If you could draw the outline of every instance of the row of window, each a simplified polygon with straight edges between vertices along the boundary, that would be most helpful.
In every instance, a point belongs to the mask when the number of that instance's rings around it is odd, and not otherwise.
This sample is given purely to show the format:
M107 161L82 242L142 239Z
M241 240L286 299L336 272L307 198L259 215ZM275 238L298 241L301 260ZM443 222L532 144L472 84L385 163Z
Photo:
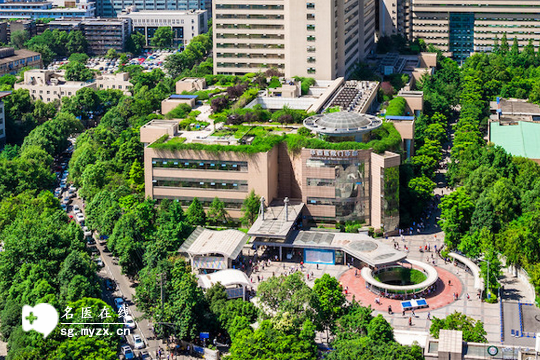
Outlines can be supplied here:
M216 4L216 10L222 10L220 9L229 10L280 10L284 10L284 6L282 5L250 5L230 4Z
M233 54L235 53L217 53L217 57L220 58L249 58L253 59L257 58L262 59L266 58L271 59L284 59L284 54L265 54L239 53Z
M281 15L271 15L251 14L216 14L216 19L249 19L270 20L283 20L285 16Z
M185 197L163 196L155 196L155 198L159 200L168 199L178 201L183 206L188 207L193 202L193 197ZM225 209L241 209L243 203L243 199L227 199L221 198L219 199L225 203ZM214 199L212 198L197 198L202 204L206 208L210 207Z
M284 49L284 44L261 44L239 43L241 44L235 43L217 43L216 46L218 48L245 48L260 49L264 48L265 49Z
M152 159L152 166L155 168L171 168L195 170L208 170L231 171L248 172L248 166L247 162L241 162L210 160L196 160L174 159Z
M172 178L153 178L153 185L159 187L193 188L204 189L227 190L247 192L248 188L247 180L227 180L205 179Z
M217 33L215 37L225 39L225 38L234 39L277 39L281 40L285 38L283 34L235 34L229 33L225 34L221 33Z
M221 29L255 29L276 30L282 30L284 29L284 25L275 25L253 24L218 24L217 23L216 28Z
M266 67L266 64L254 63L226 63L218 62L217 65L219 67L225 67L246 68L253 68L253 69ZM271 64L272 67L275 67L281 69L285 68L284 64Z

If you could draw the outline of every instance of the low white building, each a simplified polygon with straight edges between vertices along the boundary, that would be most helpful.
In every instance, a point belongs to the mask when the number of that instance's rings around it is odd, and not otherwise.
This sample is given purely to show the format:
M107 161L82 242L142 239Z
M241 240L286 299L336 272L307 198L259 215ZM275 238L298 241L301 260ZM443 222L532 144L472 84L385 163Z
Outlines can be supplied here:
M146 46L150 46L153 37L156 30L160 27L170 27L173 31L173 47L178 47L181 45L186 45L190 42L192 38L208 31L208 12L205 10L191 10L187 11L169 10L146 10L140 11L135 7L129 7L126 12L119 15L118 18L127 18L132 20L133 31L138 32L144 35L146 40Z
M131 94L132 83L129 80L129 74L126 72L120 72L122 73L110 74L102 74L96 78L96 86L98 90L105 90L109 89L116 90L121 90L125 95L130 96Z

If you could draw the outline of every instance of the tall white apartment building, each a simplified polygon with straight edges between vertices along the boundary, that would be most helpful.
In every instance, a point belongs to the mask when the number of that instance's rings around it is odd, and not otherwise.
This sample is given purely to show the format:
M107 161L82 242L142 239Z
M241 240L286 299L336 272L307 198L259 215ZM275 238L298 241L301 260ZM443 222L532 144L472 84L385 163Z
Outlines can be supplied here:
M311 0L305 1L289 0L213 0L213 34L214 42L213 57L215 74L242 74L275 68L283 72L286 77L299 76L308 76L323 80L329 80L346 75L354 68L354 64L365 57L374 47L375 21L375 0Z

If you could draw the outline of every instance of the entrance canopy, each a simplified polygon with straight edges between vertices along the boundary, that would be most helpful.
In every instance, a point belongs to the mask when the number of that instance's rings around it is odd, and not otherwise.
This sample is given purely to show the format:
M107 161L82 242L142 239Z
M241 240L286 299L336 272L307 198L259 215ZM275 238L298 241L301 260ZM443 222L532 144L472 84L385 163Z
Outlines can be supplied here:
M318 231L297 231L292 232L286 239L257 237L253 242L256 246L264 245L288 248L305 249L317 249L338 250L343 251L361 261L373 267L378 266L395 263L406 258L407 254L368 236L366 233L338 233Z
M246 234L240 231L231 229L229 230L218 231L206 229L201 227L197 227L181 246L178 252L190 254L190 257L211 254L219 254L228 259L236 259L242 250L243 247L247 242L249 238Z

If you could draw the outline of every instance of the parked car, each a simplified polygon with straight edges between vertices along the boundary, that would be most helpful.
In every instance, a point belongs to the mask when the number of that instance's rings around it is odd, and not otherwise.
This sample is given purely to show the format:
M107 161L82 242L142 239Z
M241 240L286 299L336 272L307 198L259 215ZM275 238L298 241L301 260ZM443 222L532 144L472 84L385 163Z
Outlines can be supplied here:
M125 303L123 298L119 297L115 297L117 298L114 298L114 302L118 312L118 309L119 311L121 307L124 306Z
M75 204L73 207L73 211L76 215L77 214L81 212L81 210L79 206Z
M133 336L134 348L137 349L141 349L145 348L145 344L140 335L136 334L134 335Z
M152 358L150 354L149 355L148 351L144 350L140 352L140 356L142 360L152 360Z
M96 262L97 266L101 268L102 266L103 268L104 264L101 258L99 257L94 260Z
M84 215L82 213L78 213L77 212L76 217L77 222L78 222L82 225L84 223L85 219Z
M64 199L63 197L62 204L67 205L71 202L71 199L69 197L65 197Z
M109 279L106 279L105 282L105 286L107 290L111 291L115 291L116 289L116 284L113 280Z
M90 237L92 236L92 232L87 226L83 226L82 228L84 236L86 237Z
M128 315L125 315L124 318L124 323L125 327L132 329L133 329L137 326L136 325L132 316Z
M92 254L99 254L100 252L98 248L94 245L90 246L89 245L89 249Z
M130 359L134 359L134 354L132 348L128 345L123 345L121 349L123 356L124 354L125 359L129 360Z
M86 241L87 245L94 245L96 244L95 240L91 237L86 237Z

